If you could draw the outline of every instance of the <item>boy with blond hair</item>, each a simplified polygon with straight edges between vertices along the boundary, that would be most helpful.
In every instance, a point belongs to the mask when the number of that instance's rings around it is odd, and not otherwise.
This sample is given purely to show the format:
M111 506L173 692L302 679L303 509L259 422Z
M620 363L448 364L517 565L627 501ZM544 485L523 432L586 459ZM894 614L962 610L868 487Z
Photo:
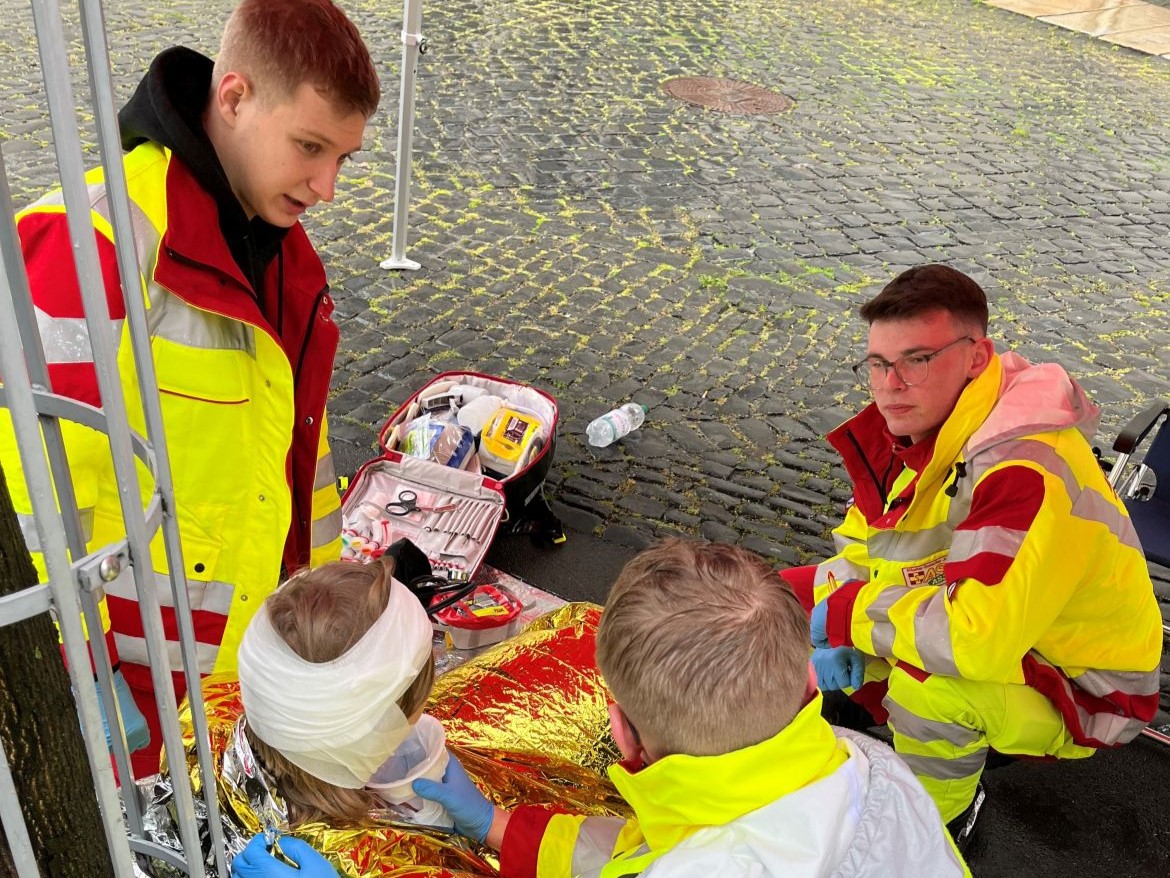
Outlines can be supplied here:
M793 592L760 557L734 546L672 539L644 550L623 568L608 597L597 637L597 662L616 701L610 706L611 727L624 761L609 768L611 780L636 813L633 819L573 816L525 806L509 811L491 806L452 759L443 782L416 781L415 791L447 807L459 832L500 850L502 876L759 875L919 876L937 878L970 874L945 831L939 812L910 772L883 743L829 726L820 716L821 700L809 663L807 618Z

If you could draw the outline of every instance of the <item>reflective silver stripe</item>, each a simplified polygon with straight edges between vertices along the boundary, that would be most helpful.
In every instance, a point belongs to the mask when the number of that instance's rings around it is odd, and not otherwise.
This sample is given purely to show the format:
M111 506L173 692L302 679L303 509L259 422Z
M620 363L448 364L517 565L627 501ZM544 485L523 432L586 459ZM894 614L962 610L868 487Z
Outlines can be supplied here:
M143 270L154 265L154 256L160 237L159 232L139 205L131 199L130 203L132 226L140 268ZM107 226L112 226L112 219L107 189L105 180L87 184L87 190L90 209L105 220ZM64 206L63 190L58 189L49 193L33 205L31 211L38 208Z
M923 718L911 712L892 699L884 699L883 704L889 712L891 726L901 735L919 742L928 743L943 741L959 748L966 748L978 743L983 736L980 732L954 724Z
M851 538L834 531L832 537L835 549L834 555L841 554L849 547L863 541ZM854 565L844 562L850 569L856 569ZM854 578L851 574L848 578Z
M255 355L254 333L252 327L229 318L195 309L153 281L158 249L161 239L160 233L140 206L131 199L131 217L139 265L147 280L146 292L148 305L147 319L149 334L187 346L204 349L239 350ZM109 223L111 211L104 183L98 182L88 186L91 209ZM59 189L38 202L37 206L57 206L64 202ZM66 327L62 327L63 340L76 348L78 340L76 333L69 335ZM80 360L49 357L49 362L75 362ZM87 334L84 339L87 352L89 343Z
M64 206L64 199L63 190L59 188L47 193L30 207L30 212L34 211L39 208L48 207ZM91 209L94 209L94 205L105 196L105 182L88 183L87 191ZM103 211L97 211L108 220L108 215Z
M322 547L340 538L342 525L342 514L340 507L313 521L311 531L311 545L314 549Z
M869 580L869 571L841 557L835 557L818 565L815 576L815 584L823 584L828 581L830 572L840 582L858 579L865 581Z
M988 525L975 530L961 530L955 532L947 562L965 561L983 552L990 552L1014 559L1027 535L1027 531L997 526Z
M114 637L120 659L124 662L143 665L150 665L145 639L115 632ZM196 643L197 666L200 674L208 674L213 671L219 647L211 644ZM183 668L180 643L174 641L167 641L166 646L170 670L175 673Z
M238 350L255 357L254 329L250 325L221 315L198 310L152 281L148 289L151 305L147 314L150 336L162 338L187 347L212 350Z
M571 858L571 876L587 876L599 874L601 868L612 860L618 838L627 821L618 818L603 817L587 817L580 823Z
M1108 744L1124 744L1132 740L1140 734L1146 723L1131 717L1126 717L1105 713L1090 714L1078 708L1082 726L1087 737Z
M915 648L921 660L923 669L931 673L952 677L959 677L950 636L950 618L946 609L947 598L945 589L938 589L929 598L917 607L913 622Z
M1088 488L1083 491L1071 510L1072 514L1078 518L1104 524L1113 536L1122 544L1138 552L1143 552L1137 533L1129 516L1098 491Z
M1071 467L1066 460L1056 453L1052 446L1038 440L1025 438L1004 442L994 446L978 456L974 463L976 480L981 479L987 470L1002 463L1014 461L1027 461L1037 464L1064 483L1069 497L1076 497L1081 491Z
M18 513L17 518L29 552L34 553L42 551L33 515ZM95 518L93 506L79 509L83 538L87 544L92 538Z
M230 610L235 590L234 584L221 581L209 581L192 578L189 572L187 582L187 588L191 609L215 613L227 616ZM132 570L128 569L106 586L107 594L129 600L138 601ZM174 603L168 575L155 570L154 575L156 593L161 606L173 609Z
M904 753L897 749L897 739L895 736L895 749L900 757L915 775L940 780L953 780L977 776L982 772L989 748L984 747L969 754L953 758L928 756Z
M332 454L328 452L318 459L315 472L314 491L333 486L336 490L337 479Z
M948 520L928 528L915 531L884 530L874 534L870 540L870 557L896 563L904 563L916 561L947 551L953 534L953 528Z
M84 318L54 317L35 307L35 314L45 353L46 362L50 365L66 363L71 364L93 362L93 356L87 323ZM123 320L111 320L109 324L116 344L120 338Z
M1147 672L1135 672L1090 670L1074 678L1073 682L1077 687L1094 696L1103 697L1115 692L1120 692L1130 695L1150 695L1158 692L1160 684L1160 670L1156 668Z
M130 199L131 225L138 258L139 270L148 274L152 273L160 235L150 219L137 203ZM93 184L89 187L92 211L103 217L112 227L113 222L105 182Z
M17 519L27 548L30 553L34 553L42 551L39 541L39 534L37 533L34 516L30 514L23 514L17 513Z
M138 204L131 200L131 216L140 269L147 279L146 293L148 305L147 319L149 335L191 347L216 350L239 350L255 356L254 329L242 322L219 315L199 310L154 282L153 278L161 238L159 232ZM103 188L101 197L93 201L93 210L109 220L109 204Z
M908 588L893 585L882 590L874 600L866 608L866 616L872 622L871 637L875 655L883 657L892 656L896 630L889 620L889 610L897 601L908 593Z
M974 488L978 478L976 469L968 462L967 477L957 479L953 483L957 489L955 496L950 499L947 516L947 523L954 530L964 520L969 516Z
M1150 695L1159 691L1159 670L1149 672L1089 671L1075 678L1072 683L1092 695L1103 697L1117 690L1129 694ZM1085 737L1107 744L1118 744L1127 743L1139 734L1145 723L1132 717L1118 715L1108 712L1090 713L1074 702L1070 684L1065 682L1068 702L1073 704Z
M1104 525L1117 540L1128 547L1142 551L1130 519L1100 491L1092 486L1081 486L1070 463L1047 444L1037 440L1021 439L995 446L979 458L977 478L993 466L1009 461L1024 460L1037 464L1054 477L1062 481L1066 492L1073 504L1071 514L1082 520Z

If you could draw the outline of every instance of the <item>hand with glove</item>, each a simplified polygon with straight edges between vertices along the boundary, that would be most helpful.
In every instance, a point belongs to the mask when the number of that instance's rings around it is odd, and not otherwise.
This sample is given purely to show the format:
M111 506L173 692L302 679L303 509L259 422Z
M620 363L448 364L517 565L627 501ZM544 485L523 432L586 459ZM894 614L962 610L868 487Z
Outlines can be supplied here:
M310 845L302 840L291 836L282 836L278 842L281 853L297 865L297 869L281 861L268 851L265 837L261 834L254 837L243 850L231 861L231 878L337 878L337 872L331 863Z
M150 732L145 718L137 707L125 679L120 670L115 670L113 674L113 686L126 737L128 750L132 753L150 744ZM99 699L99 705L108 748L111 746L111 736L103 702Z
M828 606L828 599L824 599L815 605L810 615L810 640L813 647L826 649L829 645L826 629Z
M813 650L811 660L817 679L818 687L823 691L841 690L846 688L859 689L864 681L865 655L849 646L837 648L818 648Z
M421 777L413 782L412 789L417 795L442 805L454 821L455 830L461 835L483 844L495 818L495 808L470 779L456 757L451 754L441 783Z

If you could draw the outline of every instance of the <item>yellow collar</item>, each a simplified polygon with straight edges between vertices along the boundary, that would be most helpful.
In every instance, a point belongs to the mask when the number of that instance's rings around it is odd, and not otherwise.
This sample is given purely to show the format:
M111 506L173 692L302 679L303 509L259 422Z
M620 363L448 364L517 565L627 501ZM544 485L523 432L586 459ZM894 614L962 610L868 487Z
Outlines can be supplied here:
M931 485L946 479L950 468L971 436L986 419L998 399L1003 376L1003 365L999 354L993 354L987 368L969 383L960 395L952 412L940 428L930 460L924 468L919 482L923 485Z
M635 812L646 843L652 851L669 849L701 827L723 825L831 774L848 759L847 749L820 715L822 698L819 692L777 736L752 746L717 756L670 755L634 773L619 764L609 767L610 779Z

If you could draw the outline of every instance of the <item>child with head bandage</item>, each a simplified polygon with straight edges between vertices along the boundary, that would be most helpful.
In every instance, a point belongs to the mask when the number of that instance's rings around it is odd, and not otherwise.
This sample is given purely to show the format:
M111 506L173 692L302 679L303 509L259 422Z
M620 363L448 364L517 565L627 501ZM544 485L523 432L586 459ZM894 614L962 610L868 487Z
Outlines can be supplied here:
M290 826L311 822L368 826L376 814L432 825L452 825L446 813L412 794L410 782L420 777L442 777L448 759L441 724L421 712L434 682L431 623L419 600L393 576L393 560L386 558L368 565L338 561L295 575L266 600L245 631L238 655L240 691L244 709L243 738L285 805Z

